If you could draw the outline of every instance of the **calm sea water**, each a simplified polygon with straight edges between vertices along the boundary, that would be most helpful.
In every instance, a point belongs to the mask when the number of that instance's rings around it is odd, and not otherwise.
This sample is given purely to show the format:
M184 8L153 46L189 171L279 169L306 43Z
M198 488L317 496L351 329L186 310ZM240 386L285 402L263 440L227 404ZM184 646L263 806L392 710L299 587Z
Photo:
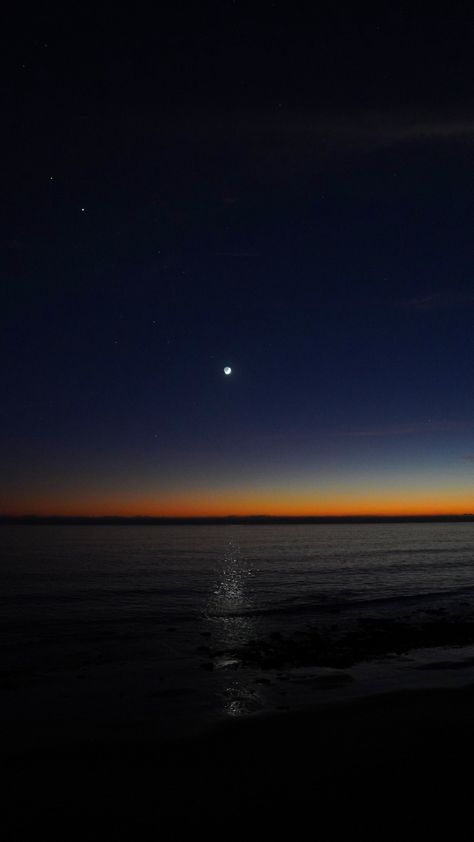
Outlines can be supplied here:
M119 727L154 729L158 735L180 732L221 718L318 701L316 685L295 688L295 676L275 675L265 679L249 670L236 670L224 658L211 661L209 652L226 650L277 631L287 632L326 618L342 624L350 617L384 613L399 616L435 603L454 612L471 603L474 595L474 524L380 524L372 525L216 526L37 526L1 528L0 606L1 644L0 697L3 723L18 735L96 726L105 731ZM364 681L360 674L354 686L363 693Z

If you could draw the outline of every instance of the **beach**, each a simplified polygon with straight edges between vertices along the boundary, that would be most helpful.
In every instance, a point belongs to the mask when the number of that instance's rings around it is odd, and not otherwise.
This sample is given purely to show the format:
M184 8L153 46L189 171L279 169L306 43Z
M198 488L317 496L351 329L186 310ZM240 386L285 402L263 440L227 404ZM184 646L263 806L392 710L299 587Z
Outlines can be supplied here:
M474 686L461 689L396 693L294 714L285 713L227 724L195 739L158 742L144 738L70 741L35 752L7 753L2 759L5 775L3 818L3 839L20 840L44 837L50 839L150 839L184 829L232 837L233 833L284 830L297 838L339 839L341 833L359 833L366 839L398 838L425 839L443 830L451 839L469 838L471 824L461 825L469 819L472 794L472 755L474 747Z

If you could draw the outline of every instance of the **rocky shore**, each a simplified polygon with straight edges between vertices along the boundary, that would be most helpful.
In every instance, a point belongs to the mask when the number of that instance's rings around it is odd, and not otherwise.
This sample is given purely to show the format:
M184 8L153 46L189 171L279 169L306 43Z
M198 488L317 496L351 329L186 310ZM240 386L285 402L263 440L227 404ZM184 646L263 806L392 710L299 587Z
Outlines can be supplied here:
M202 664L203 669L213 669L215 664L224 660L231 667L256 667L263 670L285 669L293 667L329 667L343 669L363 661L406 654L413 650L431 647L467 646L474 643L474 618L454 618L441 612L427 613L403 619L369 617L357 619L350 623L315 625L287 634L275 631L268 636L260 639L252 639L242 645L229 649L214 649L210 646L199 647L204 658Z

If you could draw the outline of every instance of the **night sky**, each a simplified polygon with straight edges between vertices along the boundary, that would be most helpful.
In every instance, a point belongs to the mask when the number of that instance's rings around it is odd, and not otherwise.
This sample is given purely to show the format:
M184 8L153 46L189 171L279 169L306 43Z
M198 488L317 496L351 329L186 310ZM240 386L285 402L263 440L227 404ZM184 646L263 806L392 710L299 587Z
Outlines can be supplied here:
M225 2L156 4L153 12L134 4L96 9L73 3L9 13L2 25L2 116L0 272L1 290L0 513L123 515L462 513L474 511L473 70L473 16L471 3L445 4L441 11L396 2L366 13L358 5Z

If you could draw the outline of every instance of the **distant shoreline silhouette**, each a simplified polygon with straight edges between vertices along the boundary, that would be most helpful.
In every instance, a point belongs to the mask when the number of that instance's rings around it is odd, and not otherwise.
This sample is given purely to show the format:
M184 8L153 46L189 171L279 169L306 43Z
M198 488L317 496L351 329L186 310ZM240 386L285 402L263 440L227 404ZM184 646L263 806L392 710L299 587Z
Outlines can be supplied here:
M53 515L49 516L21 515L0 515L0 525L169 525L262 525L323 524L327 525L350 524L403 523L459 523L474 522L474 514L467 513L460 515L382 515L313 516L280 516L262 515L244 516L234 515L224 516L180 517L158 516L67 516Z

